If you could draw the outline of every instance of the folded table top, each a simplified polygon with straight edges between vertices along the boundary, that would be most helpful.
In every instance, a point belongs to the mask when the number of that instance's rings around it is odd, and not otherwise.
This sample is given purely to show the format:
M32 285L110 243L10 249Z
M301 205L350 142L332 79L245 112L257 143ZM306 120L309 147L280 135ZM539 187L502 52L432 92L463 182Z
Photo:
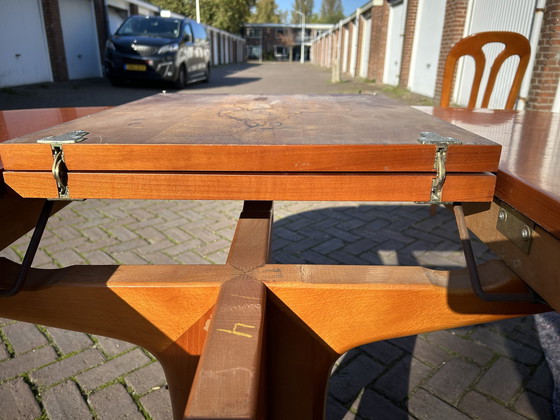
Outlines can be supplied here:
M195 95L178 93L157 95L8 141L1 145L0 152L5 170L50 170L53 158L48 144L37 144L38 139L79 130L87 131L86 139L80 143L64 145L65 162L69 170L100 171L169 171L366 172L434 172L434 145L418 143L421 131L459 139L463 145L449 147L446 165L449 172L496 172L499 159L500 146L462 129L380 96L309 96L305 95L285 96Z
M323 96L193 95L183 92L174 94L160 94L68 122L0 144L0 158L4 166L4 181L22 197L60 198L209 199L279 200L433 201L433 186L438 183L439 201L489 201L493 197L495 178L491 173L497 171L501 146L422 112L380 96L361 95ZM64 160L64 173L52 179L53 157ZM77 143L61 141L68 133L81 132ZM445 179L445 185L434 181L435 176Z

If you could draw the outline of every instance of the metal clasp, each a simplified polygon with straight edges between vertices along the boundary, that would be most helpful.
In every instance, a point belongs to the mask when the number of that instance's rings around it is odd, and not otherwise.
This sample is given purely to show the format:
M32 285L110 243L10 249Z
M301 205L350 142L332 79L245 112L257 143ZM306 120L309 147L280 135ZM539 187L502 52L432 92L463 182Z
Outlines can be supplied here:
M80 142L86 140L86 136L88 132L81 130L77 130L56 136L50 136L37 140L37 143L50 144L53 157L52 173L57 185L58 196L58 200L71 200L68 185L68 170L64 158L63 144L71 144Z
M432 185L430 195L430 200L428 204L442 204L442 192L446 177L446 162L448 147L450 145L462 144L462 141L449 137L444 137L436 133L430 132L421 132L418 142L422 144L432 144L436 146L434 162L434 168L436 171L436 176L432 181Z

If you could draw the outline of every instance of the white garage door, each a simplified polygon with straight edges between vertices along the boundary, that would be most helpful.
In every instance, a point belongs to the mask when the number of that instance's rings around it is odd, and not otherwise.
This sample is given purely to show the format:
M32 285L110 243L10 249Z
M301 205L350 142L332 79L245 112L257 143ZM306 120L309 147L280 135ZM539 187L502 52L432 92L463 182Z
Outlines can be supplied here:
M411 91L425 96L432 97L434 96L437 75L439 56L445 16L446 0L419 0L411 60L411 66L408 84Z
M0 23L0 87L13 86L45 82L49 82L53 80L41 8L40 0L1 0Z
M389 18L386 49L384 68L383 83L395 86L399 85L402 57L405 27L407 4L407 0L400 1L396 0L391 3Z
M96 25L92 0L59 0L59 4L68 72L70 80L98 77L102 75Z

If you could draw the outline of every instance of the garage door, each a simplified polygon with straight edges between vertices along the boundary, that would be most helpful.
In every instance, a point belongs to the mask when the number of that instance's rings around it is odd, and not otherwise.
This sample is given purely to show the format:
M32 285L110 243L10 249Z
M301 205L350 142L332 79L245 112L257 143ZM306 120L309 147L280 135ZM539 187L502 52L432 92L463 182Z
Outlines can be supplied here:
M446 0L419 0L411 60L411 66L409 78L409 89L413 92L430 97L434 96L443 27L445 16Z
M383 83L395 86L399 85L401 68L406 17L407 4L407 0L392 0L390 4L389 20L388 27L386 50L383 79Z
M0 87L13 86L53 81L47 43L41 9L40 0L2 0L0 16Z
M70 80L97 77L102 75L96 25L92 0L59 0L60 13L64 40L64 44L69 77Z

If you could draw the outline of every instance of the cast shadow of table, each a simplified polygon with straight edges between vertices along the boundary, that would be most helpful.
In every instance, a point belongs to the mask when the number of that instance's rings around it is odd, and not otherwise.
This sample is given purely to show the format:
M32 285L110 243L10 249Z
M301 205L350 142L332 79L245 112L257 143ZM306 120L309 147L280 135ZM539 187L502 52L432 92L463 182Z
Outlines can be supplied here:
M413 415L420 418L464 418L465 414L471 417L502 414L516 416L520 413L537 418L553 418L551 399L554 385L539 340L533 316L482 325L478 325L372 343L353 349L342 356L334 366L328 389L326 419L333 420L348 418L349 414L368 419L377 418L404 419ZM433 269L451 270L465 267L454 219L451 213L442 208L432 217L426 206L374 205L330 207L294 214L275 222L272 255L272 263L411 265L420 265ZM496 258L486 246L475 238L473 244L479 263Z

